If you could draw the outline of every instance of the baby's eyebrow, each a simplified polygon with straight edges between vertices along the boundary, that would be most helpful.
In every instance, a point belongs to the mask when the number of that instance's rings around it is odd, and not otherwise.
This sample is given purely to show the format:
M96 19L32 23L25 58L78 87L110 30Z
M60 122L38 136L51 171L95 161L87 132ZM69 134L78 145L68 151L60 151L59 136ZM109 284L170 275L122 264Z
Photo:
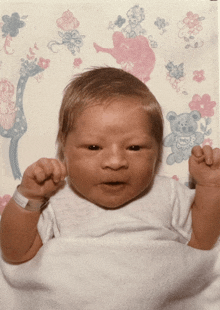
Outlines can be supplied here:
M150 140L152 139L152 135L151 135L144 133L137 132L139 133L137 133L134 132L127 135L128 140L129 139L131 139L135 138L133 139L146 140Z

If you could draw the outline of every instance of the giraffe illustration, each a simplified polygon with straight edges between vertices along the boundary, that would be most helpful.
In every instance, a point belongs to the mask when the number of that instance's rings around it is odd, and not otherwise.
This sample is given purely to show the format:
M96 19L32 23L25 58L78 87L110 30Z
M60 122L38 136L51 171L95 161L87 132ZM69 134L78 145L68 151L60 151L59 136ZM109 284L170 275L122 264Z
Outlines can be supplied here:
M12 123L10 128L7 127L0 123L0 136L11 139L10 144L9 151L9 155L10 163L13 175L15 179L21 179L21 174L18 161L18 145L20 138L24 135L27 130L27 123L23 107L23 98L26 85L29 78L34 76L44 71L44 68L37 64L36 59L33 61L23 61L20 72L20 77L18 81L16 93L15 114L14 122Z

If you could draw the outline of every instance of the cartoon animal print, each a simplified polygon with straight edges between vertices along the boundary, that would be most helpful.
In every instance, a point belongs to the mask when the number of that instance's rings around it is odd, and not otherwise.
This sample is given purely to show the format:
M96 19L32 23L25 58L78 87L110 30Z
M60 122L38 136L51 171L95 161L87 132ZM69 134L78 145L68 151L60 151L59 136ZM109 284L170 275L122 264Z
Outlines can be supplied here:
M145 83L150 79L150 75L154 69L155 63L155 56L154 52L150 46L147 38L143 36L139 35L134 38L125 38L122 32L114 32L112 37L114 48L104 48L95 43L94 42L94 46L97 52L101 52L108 53L115 58L117 63L121 65L124 70L131 73Z
M37 59L31 61L22 59L22 63L20 73L20 77L18 81L16 93L16 99L15 106L11 99L13 92L13 85L9 82L4 82L4 86L1 89L1 99L3 98L5 101L1 100L1 107L3 103L7 105L6 113L1 113L0 134L3 137L11 139L10 144L9 151L9 155L10 163L13 175L15 179L21 179L21 173L19 168L18 157L18 143L20 138L24 135L27 130L27 123L24 112L23 105L23 97L25 88L29 77L33 77L42 72L49 65L48 60L45 60L41 57L37 64Z
M197 131L198 126L197 122L200 120L201 116L198 111L193 111L189 113L183 113L179 115L172 111L167 114L166 118L170 122L170 126L172 133L165 137L164 142L164 147L171 147L172 153L168 155L167 159L166 161L168 165L172 165L175 163L180 163L184 160L186 160L190 157L192 148L196 145L200 145L204 139L204 134Z
M129 24L124 28L123 27L122 31L128 39L129 38L134 38L139 35L143 35L147 32L142 28L141 23L145 18L144 9L139 7L139 5L135 5L127 12L127 16L129 20Z

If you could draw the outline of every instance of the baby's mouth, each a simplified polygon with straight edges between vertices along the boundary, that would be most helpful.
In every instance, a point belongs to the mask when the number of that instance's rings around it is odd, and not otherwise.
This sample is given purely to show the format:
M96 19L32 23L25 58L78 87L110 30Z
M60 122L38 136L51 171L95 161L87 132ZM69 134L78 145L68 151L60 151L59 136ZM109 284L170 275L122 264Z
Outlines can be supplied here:
M126 183L121 181L108 181L110 182L105 182L101 183L101 187L104 192L108 192L113 194L114 193L119 193L123 190L125 189L126 185Z
M110 186L118 186L124 184L125 184L125 182L121 182L117 181L118 182L106 182L102 183Z

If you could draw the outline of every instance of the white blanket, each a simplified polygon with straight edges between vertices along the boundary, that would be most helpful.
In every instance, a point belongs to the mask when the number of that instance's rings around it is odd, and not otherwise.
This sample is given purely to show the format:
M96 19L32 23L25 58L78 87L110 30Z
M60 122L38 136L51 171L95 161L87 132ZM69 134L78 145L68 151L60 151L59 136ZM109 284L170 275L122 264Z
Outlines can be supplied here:
M143 242L137 239L130 248L123 240L116 240L112 237L104 244L100 238L89 239L83 238L74 239L62 238L52 239L42 247L33 260L19 265L11 265L1 260L0 287L0 310L7 310L70 310L160 310L164 309L211 310L220 310L220 246L210 251L201 251L173 241L149 241L143 248Z

